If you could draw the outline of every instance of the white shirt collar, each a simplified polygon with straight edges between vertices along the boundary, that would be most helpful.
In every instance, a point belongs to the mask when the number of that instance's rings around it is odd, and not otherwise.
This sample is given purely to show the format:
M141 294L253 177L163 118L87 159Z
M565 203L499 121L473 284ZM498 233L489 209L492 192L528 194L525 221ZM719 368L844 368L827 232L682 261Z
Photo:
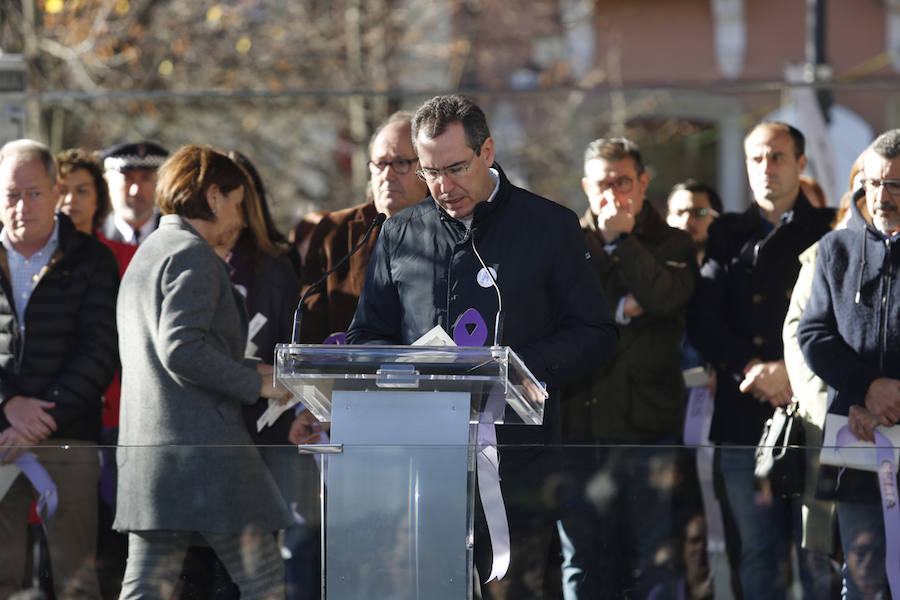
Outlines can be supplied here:
M495 184L491 194L487 200L487 202L492 202L495 198L497 194L499 189L500 179L499 172L493 168L489 168L489 173L491 177ZM467 229L471 229L472 224L474 216L467 219L461 219L461 220Z
M36 255L48 248L56 248L58 245L58 237L59 225L58 220L54 214L54 227L47 241L35 254ZM8 252L17 252L15 253L20 254L14 247L8 236L8 228L4 227L0 231L0 242Z
M115 227L120 233L125 241L134 244L134 228L126 222L118 215L114 213L113 218ZM154 212L148 220L139 228L140 234L139 242L143 242L149 234L155 230L156 226L156 213Z

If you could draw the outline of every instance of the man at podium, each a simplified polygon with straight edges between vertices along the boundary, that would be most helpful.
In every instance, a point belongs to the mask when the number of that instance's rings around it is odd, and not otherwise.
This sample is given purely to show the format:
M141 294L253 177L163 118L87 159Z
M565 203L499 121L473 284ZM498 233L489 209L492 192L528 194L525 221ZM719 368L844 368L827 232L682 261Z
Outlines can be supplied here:
M483 111L465 96L449 95L434 97L418 109L413 120L412 135L420 166L416 173L427 185L431 196L386 221L368 268L360 301L347 337L350 344L410 344L437 325L450 332L463 314L475 308L487 328L487 343L510 346L550 392L542 427L500 426L497 435L501 458L500 472L510 530L511 556L508 585L489 584L481 590L484 598L515 597L515 588L525 571L543 578L542 588L558 590L559 581L551 582L529 568L525 550L544 566L556 518L545 509L530 508L547 476L556 468L550 447L560 443L559 386L614 355L618 334L590 261L576 215L567 208L512 185L494 159L494 146ZM478 558L484 554L484 539L476 523L476 565L483 581L491 567Z

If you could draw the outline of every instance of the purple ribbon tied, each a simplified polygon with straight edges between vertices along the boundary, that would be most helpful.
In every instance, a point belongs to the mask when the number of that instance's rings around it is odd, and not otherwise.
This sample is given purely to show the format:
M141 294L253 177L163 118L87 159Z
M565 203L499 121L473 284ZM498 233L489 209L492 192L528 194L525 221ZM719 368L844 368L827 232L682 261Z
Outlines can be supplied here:
M27 477L38 494L37 511L42 521L46 521L54 515L58 506L58 495L56 486L45 469L38 461L34 454L30 452L26 452L13 462L23 473Z

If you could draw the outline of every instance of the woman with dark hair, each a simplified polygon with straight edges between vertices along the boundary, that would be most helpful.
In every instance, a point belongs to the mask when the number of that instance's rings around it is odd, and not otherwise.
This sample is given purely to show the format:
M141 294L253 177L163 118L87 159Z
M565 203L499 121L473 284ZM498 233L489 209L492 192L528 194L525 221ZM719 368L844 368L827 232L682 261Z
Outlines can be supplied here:
M217 253L228 263L233 284L244 295L251 324L248 354L268 363L274 362L274 349L276 344L290 341L293 327L293 319L299 296L299 283L289 257L290 247L275 228L266 205L263 185L258 172L245 155L230 151L229 156L248 173L256 193L247 195L243 204L244 226L226 243L216 248ZM245 423L265 462L289 505L298 505L297 512L313 520L318 511L318 493L318 472L312 457L298 455L295 445L313 442L319 425L307 410L295 416L294 411L287 411L273 424L258 431L257 422L268 407L268 399L260 398L255 405L243 407ZM286 563L287 597L292 600L304 600L315 597L320 587L315 548L311 554L306 548L296 547L289 548L292 559ZM285 533L286 544L297 538L315 540L314 528L303 526L289 528ZM218 572L218 565L213 565L213 573Z
M109 247L115 256L118 264L121 278L136 250L135 245L108 239L100 233L103 222L112 209L108 188L98 155L76 148L63 151L57 155L60 195L57 209L68 216L78 230L93 236Z
M266 189L260 174L248 157L239 151L232 151L227 155L246 171L256 192L259 202L259 207L261 211L262 225L267 238L279 247L282 255L289 260L294 270L295 276L299 276L301 266L299 257L293 252L288 252L288 239L280 232L271 216Z
M231 283L227 266L213 249L226 243L243 227L243 200L254 192L245 172L224 154L208 147L187 146L172 155L159 170L156 201L163 215L158 230L140 246L120 286L117 311L123 372L123 386L118 456L119 478L115 527L129 534L128 561L120 598L169 596L177 580L184 552L197 534L213 548L245 599L284 597L284 568L272 533L291 524L293 520L243 421L242 406L255 404L260 397L285 399L288 394L274 387L271 365L259 365L244 357L249 329L244 300Z

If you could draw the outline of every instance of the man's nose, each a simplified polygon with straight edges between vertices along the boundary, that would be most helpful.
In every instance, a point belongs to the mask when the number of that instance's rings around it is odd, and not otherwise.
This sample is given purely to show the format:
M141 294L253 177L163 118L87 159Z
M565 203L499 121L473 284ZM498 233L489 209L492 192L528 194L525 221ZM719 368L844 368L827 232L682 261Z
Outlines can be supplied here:
M600 193L602 198L609 202L614 202L616 198L617 194L616 190L614 185L611 185L604 188Z
M138 183L135 182L128 185L128 195L131 196L135 196L137 195L139 191L139 187Z
M435 180L435 184L437 185L439 190L443 193L453 189L455 185L452 178L445 173L441 173Z

